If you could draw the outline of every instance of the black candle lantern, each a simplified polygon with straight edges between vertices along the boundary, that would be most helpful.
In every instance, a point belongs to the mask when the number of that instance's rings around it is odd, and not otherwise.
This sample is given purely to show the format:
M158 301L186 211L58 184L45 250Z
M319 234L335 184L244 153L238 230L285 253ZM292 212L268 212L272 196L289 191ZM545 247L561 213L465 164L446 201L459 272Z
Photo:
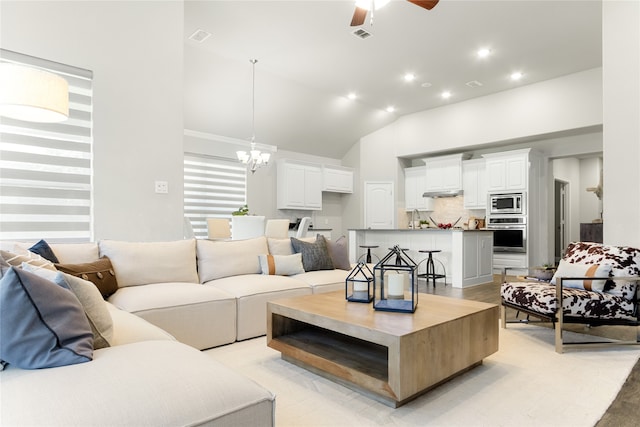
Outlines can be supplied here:
M373 303L374 309L384 311L401 312L412 313L416 311L418 300L418 277L417 264L397 245L390 249L390 251L374 268Z
M347 300L353 302L359 302L368 303L373 300L372 290L373 274L365 262L359 262L349 274L345 281L345 295Z

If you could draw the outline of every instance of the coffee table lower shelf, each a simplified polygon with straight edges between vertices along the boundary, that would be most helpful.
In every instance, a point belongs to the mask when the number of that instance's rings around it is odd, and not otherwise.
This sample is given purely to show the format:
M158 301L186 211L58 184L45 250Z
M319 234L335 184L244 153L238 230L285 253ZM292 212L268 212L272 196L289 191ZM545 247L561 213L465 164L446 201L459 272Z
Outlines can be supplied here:
M320 295L271 302L267 304L268 322L267 340L268 346L281 352L283 359L352 389L392 407L398 407L446 381L482 363L482 359L497 350L498 316L498 306L487 304L469 315L451 319L417 330L413 333L396 335L386 332L375 331L367 326L360 313L348 313L347 319L332 319L314 311L312 304L305 309L304 298L310 298L317 303ZM375 316L379 321L381 316L393 316L397 319L402 319L403 314L375 312L365 316ZM346 310L363 310L362 305L345 306Z

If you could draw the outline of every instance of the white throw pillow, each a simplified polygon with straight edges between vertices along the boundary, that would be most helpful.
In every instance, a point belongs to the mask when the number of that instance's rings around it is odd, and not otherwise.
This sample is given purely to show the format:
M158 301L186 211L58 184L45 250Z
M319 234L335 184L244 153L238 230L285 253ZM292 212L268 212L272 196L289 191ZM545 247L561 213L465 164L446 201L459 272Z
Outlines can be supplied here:
M196 248L195 239L167 242L130 242L107 240L99 241L100 255L108 257L111 261L119 287L123 287L159 283L175 282L198 283L198 275L196 263Z
M611 272L611 265L585 264L570 263L564 260L561 260L553 277L551 283L555 285L558 277L608 277ZM563 280L563 286L570 288L581 289L603 293L607 279L603 280Z
M219 278L248 274L260 274L261 270L259 260L259 255L268 253L267 237L261 236L256 238L250 239L231 241L221 241L197 240L197 261L201 284Z
M305 273L303 266L301 253L289 255L260 255L259 257L261 269L263 275L280 275L285 276Z

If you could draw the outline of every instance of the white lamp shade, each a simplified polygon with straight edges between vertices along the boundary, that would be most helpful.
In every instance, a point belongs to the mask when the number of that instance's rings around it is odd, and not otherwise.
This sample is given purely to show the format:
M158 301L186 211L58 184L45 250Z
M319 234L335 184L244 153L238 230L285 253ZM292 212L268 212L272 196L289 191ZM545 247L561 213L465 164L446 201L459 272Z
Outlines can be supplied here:
M1 63L0 68L0 115L19 120L48 123L64 121L69 117L69 100L68 83L64 78L52 73L29 67L6 63Z

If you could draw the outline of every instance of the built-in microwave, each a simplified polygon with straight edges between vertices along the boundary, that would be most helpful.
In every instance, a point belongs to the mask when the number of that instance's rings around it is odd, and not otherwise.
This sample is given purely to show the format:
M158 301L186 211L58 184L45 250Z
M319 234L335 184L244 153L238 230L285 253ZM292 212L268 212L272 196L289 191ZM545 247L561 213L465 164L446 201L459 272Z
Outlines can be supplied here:
M511 214L522 215L526 214L524 193L521 192L517 193L501 193L489 194L489 203L490 215L496 215Z

